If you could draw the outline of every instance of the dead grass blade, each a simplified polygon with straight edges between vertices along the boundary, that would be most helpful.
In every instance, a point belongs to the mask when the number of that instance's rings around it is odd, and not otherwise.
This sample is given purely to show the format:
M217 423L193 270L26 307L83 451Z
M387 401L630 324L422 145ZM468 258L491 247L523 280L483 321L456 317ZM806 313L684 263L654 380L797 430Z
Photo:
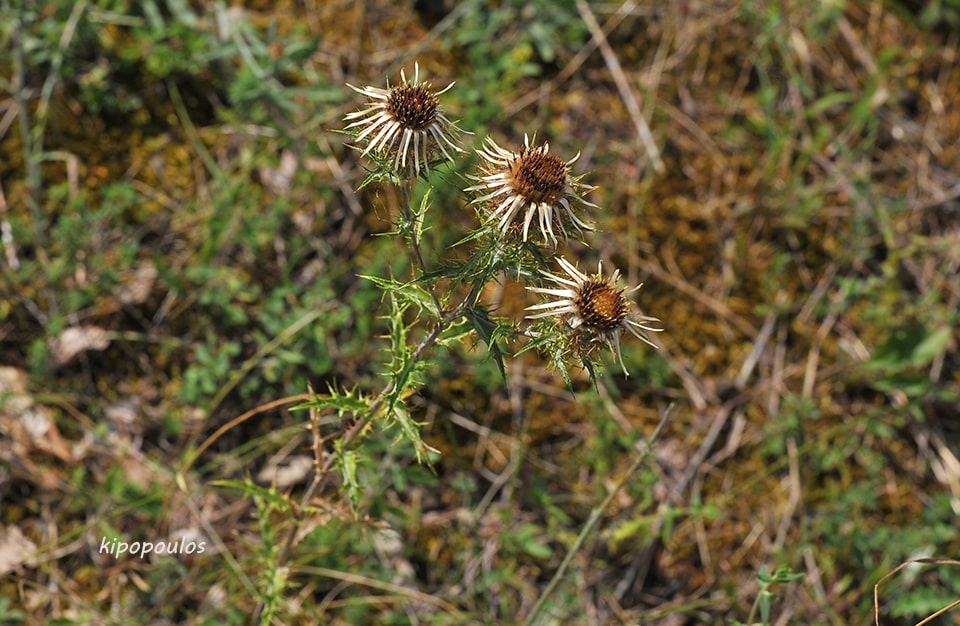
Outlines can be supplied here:
M880 626L879 617L879 586L906 567L912 564L960 565L960 560L949 559L933 557L928 557L908 560L902 563L881 578L874 586L874 604L875 622L876 626ZM929 623L935 618L948 612L960 604L960 598L937 611L916 624L915 626L922 626Z

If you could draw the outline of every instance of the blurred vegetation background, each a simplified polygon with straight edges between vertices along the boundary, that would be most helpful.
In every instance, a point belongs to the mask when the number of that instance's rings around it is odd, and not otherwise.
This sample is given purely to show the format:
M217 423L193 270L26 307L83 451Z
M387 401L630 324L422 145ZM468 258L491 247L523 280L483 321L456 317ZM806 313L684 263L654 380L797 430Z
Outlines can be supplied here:
M591 514L618 481L627 478L537 619L543 624L873 623L874 586L906 559L960 555L960 357L956 314L960 299L960 4L957 0L669 2L553 0L191 2L187 0L2 0L0 11L0 624L244 624L263 600L274 623L509 624L524 621ZM444 97L445 112L465 129L512 146L533 133L559 155L583 154L576 166L600 207L595 247L574 250L586 268L601 258L623 269L627 283L644 282L639 308L664 320L660 352L625 341L628 379L609 361L594 388L582 374L571 389L532 352L509 360L505 380L481 343L433 352L421 391L410 398L428 443L443 453L431 471L388 437L365 445L358 516L337 489L318 494L287 561L278 557L313 460L306 414L283 402L226 431L191 466L184 486L174 476L216 430L251 409L314 389L377 391L387 358L379 289L361 275L407 275L406 252L387 233L401 198L376 184L356 191L366 172L340 131L344 115L363 103L345 84L383 86L416 63L435 86L457 83ZM937 562L899 570L878 588L881 624L914 624L960 598L960 566ZM429 264L476 224L460 190L477 159L470 157L432 175L434 225L424 239ZM103 537L132 542L187 537L208 543L205 554L116 558L99 551ZM532 299L507 281L483 296L499 314L518 317ZM674 408L648 462L626 474L669 405ZM334 415L323 422L333 444L339 429ZM960 624L957 610L928 623Z

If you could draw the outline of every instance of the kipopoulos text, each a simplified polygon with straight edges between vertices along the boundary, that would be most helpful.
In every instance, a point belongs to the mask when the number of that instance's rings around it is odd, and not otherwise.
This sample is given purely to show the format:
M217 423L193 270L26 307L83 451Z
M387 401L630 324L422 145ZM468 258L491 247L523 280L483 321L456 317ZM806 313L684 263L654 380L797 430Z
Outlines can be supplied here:
M188 541L185 537L175 541L159 541L155 542L145 541L138 541L129 543L116 538L103 537L99 549L99 554L107 554L117 558L127 555L132 556L138 556L142 559L151 554L160 555L180 555L203 554L206 550L206 541Z

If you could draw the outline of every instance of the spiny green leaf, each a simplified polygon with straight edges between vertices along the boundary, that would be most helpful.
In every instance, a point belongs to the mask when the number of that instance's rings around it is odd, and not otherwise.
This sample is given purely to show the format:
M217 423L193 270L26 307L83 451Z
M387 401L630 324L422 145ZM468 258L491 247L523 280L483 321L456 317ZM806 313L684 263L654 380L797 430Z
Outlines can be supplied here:
M481 226L481 227L469 232L466 236L451 245L451 247L457 247L470 242L479 240L485 237L492 239L498 236L496 228L489 225L487 226Z
M550 359L550 365L560 373L566 385L572 389L572 380L568 371L567 362L571 352L569 348L567 338L562 332L558 332L554 326L545 323L538 325L537 335L516 352L515 357L533 348ZM593 383L597 384L592 362L582 356L581 360Z
M357 515L359 502L361 494L361 490L357 474L361 459L355 450L348 449L344 449L342 444L344 440L338 439L334 445L336 461L336 465L341 474L343 482L343 489L346 491L355 515Z
M429 463L430 460L426 453L432 449L423 442L420 432L420 424L413 420L412 418L403 406L398 404L394 406L392 411L389 414L391 421L399 427L400 431L400 437L405 439L413 445L419 463Z
M429 202L431 191L429 187L423 196L419 208L413 211L413 217L411 227L411 235L414 241L418 246L421 241L423 232L424 219L429 206Z
M427 281L434 277L423 277L416 281L402 282L391 279L365 275L358 276L372 282L385 292L396 295L406 303L415 304L421 312L425 310L435 315L440 315L430 294L420 283Z
M405 182L403 178L393 167L393 160L387 155L379 153L375 151L369 151L366 156L369 160L373 162L374 167L367 170L367 175L363 182L359 185L358 190L362 190L369 185L376 182L381 182L395 186L401 186ZM350 146L354 149L362 153L363 149L359 146Z
M403 319L403 314L406 309L406 303L401 303L393 292L388 293L388 300L390 304L390 310L387 318L390 325L389 337L391 344L391 353L393 357L393 361L392 368L394 372L404 368L405 364L408 360L409 350L407 343L407 328Z
M467 259L449 265L446 269L445 275L462 283L474 285L482 285L497 278L502 274L508 274L517 278L532 279L538 275L540 268L547 266L547 260L535 245L529 242L503 240L496 228L487 227L476 230L453 246L460 245L469 241L475 241L479 243Z
M584 356L580 359L586 371L587 371L589 379L596 389L598 386L597 375L592 360ZM568 387L570 384L569 379L567 381Z
M273 488L264 487L256 484L248 480L242 480L224 479L211 482L214 486L238 489L247 496L259 498L272 507L285 513L292 513L292 508L288 498L278 492Z
M392 292L389 297L391 309L388 319L390 324L391 360L389 371L393 380L392 389L387 398L388 402L386 413L390 414L401 400L409 391L418 387L421 383L420 373L426 368L427 364L423 359L414 360L412 356L413 348L407 343L407 328L403 320L403 312L407 305L399 302Z
M498 342L501 339L512 335L513 331L512 327L503 325L491 319L487 311L480 307L468 308L465 314L470 323L487 346L489 355L493 358L505 383L506 377L503 353Z
M461 340L462 338L475 332L475 328L470 320L466 319L462 321L454 324L441 333L437 343L441 345L448 345L453 342Z
M387 413L393 411L403 399L422 384L420 375L427 365L423 360L413 361L406 354L402 360L396 360L392 368L393 388L388 396Z
M312 399L293 408L295 410L314 408L319 409L333 409L337 411L338 417L342 418L346 414L365 414L369 408L370 401L354 388L346 392L338 392L332 385L328 385L328 396L317 395Z

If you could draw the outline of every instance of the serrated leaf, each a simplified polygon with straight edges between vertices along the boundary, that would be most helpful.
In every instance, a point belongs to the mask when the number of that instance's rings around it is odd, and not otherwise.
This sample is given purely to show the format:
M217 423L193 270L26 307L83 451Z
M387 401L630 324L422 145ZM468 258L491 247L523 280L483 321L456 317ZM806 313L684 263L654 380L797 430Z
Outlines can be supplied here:
M420 425L412 419L412 418L402 405L394 405L390 413L391 421L398 426L401 432L401 437L410 442L414 447L418 463L429 462L429 458L425 455L430 448L423 442L420 431Z
M392 368L395 372L405 368L409 349L407 345L407 329L403 320L403 316L406 306L400 303L393 292L389 293L390 311L388 319L390 326L389 338L391 345L391 351L393 358Z
M293 509L287 497L279 493L273 488L264 487L248 481L228 479L211 481L213 486L223 487L237 489L247 496L260 498L265 502L277 509L283 512L292 514Z
M429 187L424 194L418 209L413 212L413 218L411 228L413 241L418 245L421 241L423 232L424 219L429 206L429 202L431 191Z
M340 472L343 482L343 489L346 491L355 515L357 514L361 491L358 478L358 470L360 462L360 458L355 450L344 449L342 443L342 438L335 442L334 446L336 462L337 467Z
M502 350L498 344L499 339L512 332L512 328L503 326L492 320L483 308L469 308L465 314L470 323L487 346L490 357L494 359L505 383L506 379L505 367Z
M293 408L295 410L314 408L319 409L333 409L337 411L338 417L342 418L346 414L364 414L368 411L370 402L354 388L347 392L339 392L329 385L327 397L318 395L312 399Z
M416 305L420 311L426 310L434 315L439 316L434 300L428 291L420 286L419 282L428 280L433 277L424 277L419 281L402 282L391 279L367 275L360 275L358 277L371 281L385 292L397 295L404 303Z
M489 226L481 226L481 227L469 232L466 236L451 245L451 248L460 246L466 243L480 239L486 236L496 237L497 230Z
M363 182L358 186L358 191L363 189L369 185L376 182L381 182L398 187L403 185L405 181L394 169L392 160L390 157L375 151L370 151L366 155L374 164L373 169L367 169L367 175ZM363 149L359 146L350 146L362 154Z
M581 357L582 364L584 365L584 369L587 371L589 379L593 384L595 388L598 388L598 384L596 372L593 363L589 358L585 357ZM569 380L567 385L570 385Z
M515 353L516 356L533 349L549 358L551 366L556 369L563 379L568 388L572 389L572 381L566 363L565 356L568 352L567 346L562 335L558 335L555 330L544 330ZM592 364L584 362L585 367L589 367L592 372Z
M496 331L497 325L481 307L473 307L465 311L465 315L482 340L487 343L492 342Z
M391 293L389 298L391 305L391 310L389 318L390 328L391 355L390 372L393 379L392 390L388 396L387 415L393 411L399 400L406 396L408 390L417 386L418 382L415 374L423 370L426 365L423 361L412 359L411 348L407 343L407 328L402 319L402 315L407 305L398 302L396 297Z
M440 336L437 343L441 345L447 345L455 341L461 340L462 338L475 332L475 328L470 320L464 320L464 321L450 325L450 327L443 331Z
M383 290L386 291L392 291L397 289L405 283L388 278L384 278L371 275L359 274L358 277L372 282Z

